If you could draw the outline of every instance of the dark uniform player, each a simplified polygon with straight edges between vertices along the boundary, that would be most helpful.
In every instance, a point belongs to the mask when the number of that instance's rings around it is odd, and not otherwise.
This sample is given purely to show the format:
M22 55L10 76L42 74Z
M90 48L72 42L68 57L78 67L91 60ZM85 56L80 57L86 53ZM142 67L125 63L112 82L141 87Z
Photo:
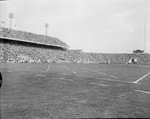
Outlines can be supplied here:
M0 89L2 85L2 76L0 71Z

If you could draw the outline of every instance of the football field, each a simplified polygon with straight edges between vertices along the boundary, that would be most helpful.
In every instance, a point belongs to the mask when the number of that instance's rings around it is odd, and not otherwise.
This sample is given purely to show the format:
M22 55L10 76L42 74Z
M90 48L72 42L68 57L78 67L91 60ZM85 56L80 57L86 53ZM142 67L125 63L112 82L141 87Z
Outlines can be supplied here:
M150 65L144 65L122 64L96 64L68 63L46 63L42 64L30 63L17 63L0 63L1 72L3 77L3 84L0 90L0 101L1 119L40 119L63 118L138 118L150 117Z

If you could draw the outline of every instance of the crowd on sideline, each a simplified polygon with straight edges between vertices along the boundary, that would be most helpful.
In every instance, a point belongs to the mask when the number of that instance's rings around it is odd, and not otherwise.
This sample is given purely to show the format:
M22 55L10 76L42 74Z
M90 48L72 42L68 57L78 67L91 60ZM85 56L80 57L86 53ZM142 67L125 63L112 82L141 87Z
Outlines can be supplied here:
M94 53L76 52L68 50L60 50L44 48L28 46L18 45L9 44L5 43L0 43L0 62L11 62L18 63L22 62L31 63L33 62L38 63L58 63L62 62L69 63L114 63L127 64L130 59L132 58L136 58L140 61L137 63L144 64L150 64L150 54L117 54L99 53Z

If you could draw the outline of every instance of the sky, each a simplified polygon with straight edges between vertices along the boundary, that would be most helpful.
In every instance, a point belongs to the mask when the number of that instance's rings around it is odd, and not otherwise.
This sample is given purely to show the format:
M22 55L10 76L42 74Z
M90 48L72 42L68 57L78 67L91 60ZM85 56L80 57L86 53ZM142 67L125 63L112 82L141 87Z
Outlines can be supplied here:
M150 53L150 0L9 0L5 1L5 0L0 2L0 25L4 27L10 27L9 13L13 13L14 17L12 20L12 29L20 30L45 35L45 23L49 23L48 32L48 36L55 37L66 43L70 46L70 49L81 49L85 52L111 53L131 53L135 50L139 49L141 50L145 50L145 52Z

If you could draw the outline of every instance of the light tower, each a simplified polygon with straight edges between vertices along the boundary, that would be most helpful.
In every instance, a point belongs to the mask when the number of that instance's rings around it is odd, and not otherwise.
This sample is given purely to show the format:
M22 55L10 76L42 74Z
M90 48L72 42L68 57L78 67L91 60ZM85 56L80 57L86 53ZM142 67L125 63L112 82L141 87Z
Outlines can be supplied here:
M14 14L13 13L9 13L10 23L10 30L12 27L12 19L14 18Z
M47 23L45 23L46 33L45 34L47 37L47 30L49 26L49 24Z

